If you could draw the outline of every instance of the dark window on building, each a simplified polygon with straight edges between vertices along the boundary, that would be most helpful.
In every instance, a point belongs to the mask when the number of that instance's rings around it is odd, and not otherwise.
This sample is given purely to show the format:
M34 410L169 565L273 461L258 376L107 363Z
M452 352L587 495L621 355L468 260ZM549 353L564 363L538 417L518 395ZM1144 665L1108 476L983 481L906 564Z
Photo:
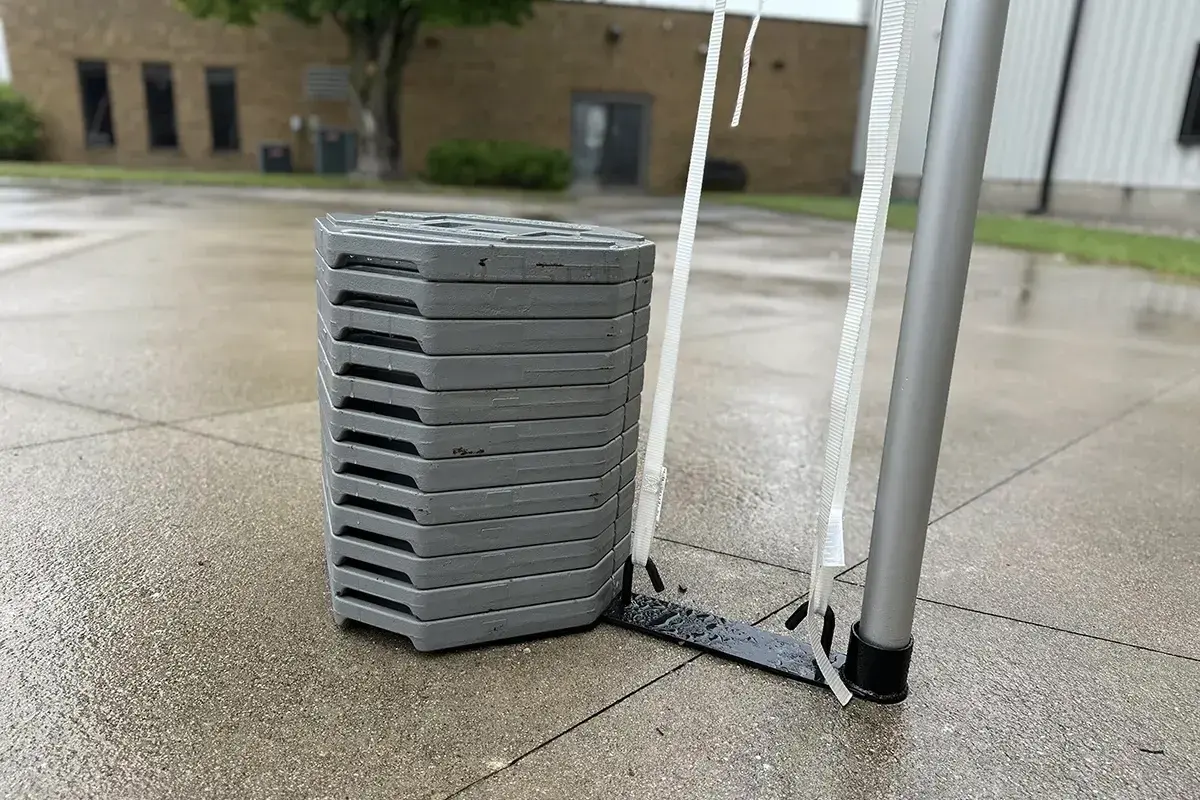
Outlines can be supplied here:
M85 146L89 148L112 147L115 143L115 138L110 97L107 64L102 61L78 61L77 68L81 96L85 138Z
M206 79L212 141L212 148L214 152L239 150L239 139L236 82L236 74L233 68L210 67L206 69Z
M163 63L145 63L142 67L142 71L148 119L149 135L149 144L151 148L178 148L178 141L171 65Z
M1179 140L1181 144L1200 145L1200 46L1198 46L1191 76L1187 101L1185 105Z

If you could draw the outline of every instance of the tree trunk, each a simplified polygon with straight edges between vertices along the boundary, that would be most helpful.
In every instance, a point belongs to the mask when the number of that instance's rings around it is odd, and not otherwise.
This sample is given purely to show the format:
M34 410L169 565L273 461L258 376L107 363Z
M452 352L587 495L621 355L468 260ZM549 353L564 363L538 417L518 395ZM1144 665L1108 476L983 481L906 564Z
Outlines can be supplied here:
M402 116L403 64L400 59L395 59L388 76L386 131L389 147L389 156L390 176L396 179L403 179L405 171L402 142Z
M379 86L378 62L380 39L377 26L363 23L355 23L347 26L350 54L350 85L352 110L358 134L358 157L357 172L364 178L377 181L382 178L381 143L381 132L379 123L384 118L379 113L379 100L384 96Z
M351 98L358 131L358 174L369 180L400 176L399 96L404 65L410 51L419 16L413 7L401 6L394 17L368 22L347 22L343 26L349 41Z
M381 76L376 75L368 87L365 102L360 110L360 127L363 144L359 167L366 179L378 181L388 173L389 148L387 137L387 81Z
M398 38L387 74L387 87L386 100L387 104L386 131L389 147L389 171L391 176L398 179L405 177L406 170L403 155L402 125L403 113L403 78L406 65L414 43L420 19L417 9L410 9L402 19Z

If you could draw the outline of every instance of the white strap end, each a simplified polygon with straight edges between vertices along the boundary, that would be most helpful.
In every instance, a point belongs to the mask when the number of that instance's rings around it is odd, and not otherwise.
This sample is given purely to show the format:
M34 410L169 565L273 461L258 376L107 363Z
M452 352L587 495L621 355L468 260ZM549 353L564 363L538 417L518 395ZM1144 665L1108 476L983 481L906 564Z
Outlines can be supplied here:
M731 127L735 128L739 126L743 107L744 98L748 82L751 57L753 44L763 11L765 0L759 0L756 14L751 23L744 48L739 89L731 123Z

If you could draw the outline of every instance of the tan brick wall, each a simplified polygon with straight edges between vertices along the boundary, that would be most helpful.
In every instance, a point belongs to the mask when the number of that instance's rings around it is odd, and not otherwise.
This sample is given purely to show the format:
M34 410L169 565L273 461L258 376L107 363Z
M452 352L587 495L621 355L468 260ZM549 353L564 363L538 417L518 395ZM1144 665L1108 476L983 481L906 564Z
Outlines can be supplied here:
M2 7L15 86L34 100L47 124L51 158L62 161L204 168L255 168L259 141L292 140L301 169L312 163L306 136L295 137L288 128L289 116L317 114L331 126L349 123L345 103L308 103L302 87L307 65L345 63L345 43L332 25L310 28L279 18L266 18L255 28L243 29L192 20L165 0L6 0ZM707 41L709 18L706 14L577 3L542 3L534 20L521 28L423 29L405 76L403 131L407 164L419 168L433 143L451 137L517 139L565 148L570 146L570 101L573 92L636 92L652 97L648 188L662 192L680 190L690 149L703 62L699 47ZM849 171L864 38L862 27L766 20L759 28L745 114L738 130L729 128L748 19L738 17L727 24L710 154L745 162L754 191L836 191ZM75 61L81 58L108 61L117 146L108 151L85 148ZM178 152L150 151L140 64L159 60L173 64L180 147ZM211 154L204 67L236 66L242 154ZM605 40L607 26L618 25L623 35L615 45Z
M346 47L333 27L310 28L277 18L266 18L255 28L246 29L195 20L177 10L172 0L6 0L3 12L14 86L33 100L47 125L50 159L72 162L210 169L256 169L259 141L294 141L288 124L291 114L317 114L335 126L349 122L344 103L307 103L302 88L307 64L344 63ZM107 61L117 147L111 150L85 149L81 100L75 66L77 58ZM236 67L242 154L212 153L204 70L208 66ZM172 64L179 145L178 152L151 150L140 64L155 61ZM304 139L295 142L298 163L311 163Z

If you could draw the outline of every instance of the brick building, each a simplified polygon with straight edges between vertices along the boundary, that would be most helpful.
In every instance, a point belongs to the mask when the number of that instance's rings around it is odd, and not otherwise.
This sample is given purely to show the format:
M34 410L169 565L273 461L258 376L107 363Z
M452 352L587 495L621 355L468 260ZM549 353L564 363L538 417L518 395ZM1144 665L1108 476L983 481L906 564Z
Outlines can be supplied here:
M13 85L37 105L48 129L48 158L66 162L208 169L258 169L260 147L266 143L289 143L296 169L314 168L314 130L352 128L346 96L344 39L332 25L309 28L282 18L265 17L257 27L244 29L197 21L178 11L171 0L0 0ZM694 11L574 2L542 2L534 19L521 28L423 29L407 70L403 94L402 133L407 165L419 168L430 146L448 137L522 140L571 150L578 171L590 171L601 154L607 166L601 181L668 193L681 187L689 153L710 17ZM865 35L863 26L773 19L759 26L745 118L737 130L728 128L748 19L738 16L727 24L711 155L744 163L754 191L840 190L851 166Z

